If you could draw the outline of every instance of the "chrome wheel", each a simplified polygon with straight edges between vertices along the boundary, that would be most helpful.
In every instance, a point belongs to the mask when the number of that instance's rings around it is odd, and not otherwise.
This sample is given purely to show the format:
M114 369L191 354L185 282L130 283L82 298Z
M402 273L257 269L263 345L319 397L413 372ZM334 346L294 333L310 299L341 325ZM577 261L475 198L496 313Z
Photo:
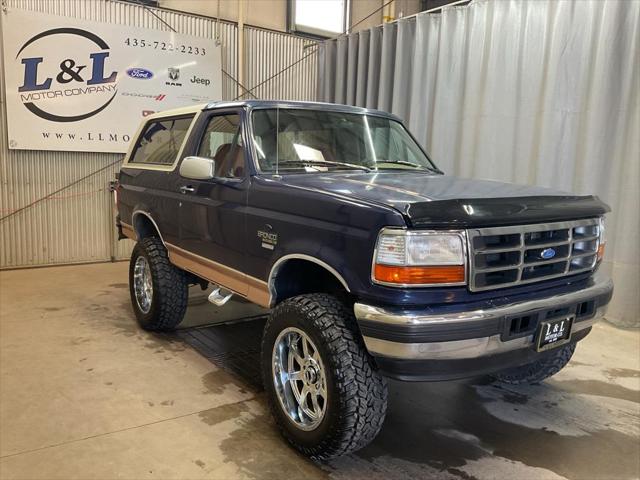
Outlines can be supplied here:
M272 356L272 372L275 389L280 405L289 418L298 428L307 431L317 428L324 416L327 404L327 392L325 371L323 363L317 348L304 331L294 327L289 327L281 332L275 341Z
M153 297L153 285L151 273L149 265L145 257L139 256L136 260L133 277L134 289L137 304L141 311L146 314L150 311Z

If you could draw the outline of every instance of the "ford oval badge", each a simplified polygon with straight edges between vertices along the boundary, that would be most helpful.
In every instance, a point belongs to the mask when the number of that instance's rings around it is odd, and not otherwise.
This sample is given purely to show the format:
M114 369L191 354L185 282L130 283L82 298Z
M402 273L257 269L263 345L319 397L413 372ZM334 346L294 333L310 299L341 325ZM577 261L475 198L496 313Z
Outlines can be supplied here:
M552 248L546 248L540 252L540 257L546 260L553 258L556 254L556 251Z
M151 71L141 68L130 68L126 70L127 75L133 78L138 79L150 79L153 77L153 73Z

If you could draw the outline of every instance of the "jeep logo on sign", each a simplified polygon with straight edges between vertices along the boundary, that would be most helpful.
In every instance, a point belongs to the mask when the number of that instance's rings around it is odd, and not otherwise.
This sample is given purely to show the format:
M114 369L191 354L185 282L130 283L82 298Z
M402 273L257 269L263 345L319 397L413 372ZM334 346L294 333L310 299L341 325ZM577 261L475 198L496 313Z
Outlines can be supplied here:
M190 82L196 84L200 84L206 86L210 85L211 81L209 79L205 78L199 78L194 75L193 78L191 78Z
M57 122L74 122L88 118L104 110L113 100L117 93L117 72L108 70L109 45L97 35L89 31L76 28L56 28L39 33L25 42L16 54L16 58L23 66L23 83L18 89L23 105L34 114L46 120ZM63 36L67 40L69 34L89 41L89 48L83 49L80 44L72 49L73 57L63 50L56 60L42 56L38 47L45 42L51 42L51 37ZM49 110L45 104L48 99L71 97L83 96L83 110L76 112L54 112ZM20 55L24 52L30 52L22 57Z

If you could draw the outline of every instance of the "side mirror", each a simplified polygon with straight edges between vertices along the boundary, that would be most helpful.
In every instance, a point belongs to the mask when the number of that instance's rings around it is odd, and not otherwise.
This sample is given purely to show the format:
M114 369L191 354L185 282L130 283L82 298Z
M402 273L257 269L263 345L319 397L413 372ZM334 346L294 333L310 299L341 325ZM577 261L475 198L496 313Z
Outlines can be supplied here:
M184 158L180 166L179 172L182 177L199 180L206 180L214 178L215 166L215 162L213 159L194 156L190 156Z

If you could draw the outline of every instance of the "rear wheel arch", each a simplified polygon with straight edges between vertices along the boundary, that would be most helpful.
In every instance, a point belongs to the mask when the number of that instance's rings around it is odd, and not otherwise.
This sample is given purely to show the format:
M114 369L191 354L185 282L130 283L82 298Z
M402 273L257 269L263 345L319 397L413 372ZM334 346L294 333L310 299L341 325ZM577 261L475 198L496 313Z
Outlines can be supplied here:
M148 237L158 237L164 245L165 243L157 223L148 212L141 210L136 210L132 215L132 225L138 241Z

